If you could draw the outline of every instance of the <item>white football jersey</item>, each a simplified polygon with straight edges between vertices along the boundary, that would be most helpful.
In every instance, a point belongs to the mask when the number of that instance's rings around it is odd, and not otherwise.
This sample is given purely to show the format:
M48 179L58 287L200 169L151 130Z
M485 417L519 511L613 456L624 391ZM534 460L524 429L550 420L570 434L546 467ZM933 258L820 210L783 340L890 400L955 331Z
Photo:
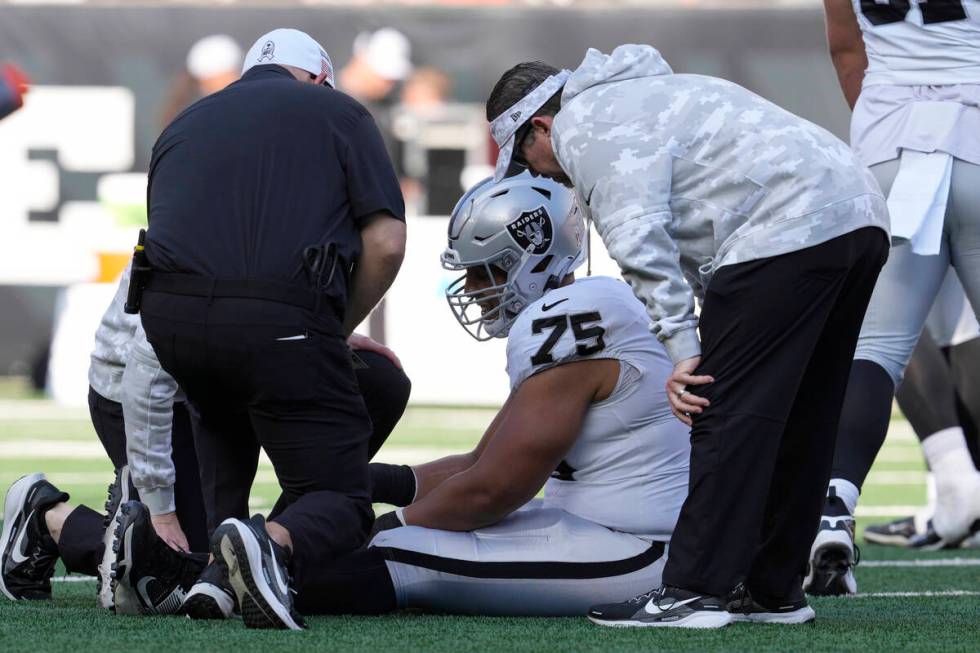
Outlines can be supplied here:
M575 445L545 485L545 503L607 527L653 540L668 541L687 493L690 450L689 429L672 415L664 387L673 366L659 340L651 333L649 315L625 282L607 277L590 277L551 291L525 309L512 326L507 344L508 370L512 392L534 373L565 363L590 359L614 359L620 361L620 376L616 387L608 399L591 405Z
M863 34L868 63L863 85L939 85L980 83L980 0L851 0Z

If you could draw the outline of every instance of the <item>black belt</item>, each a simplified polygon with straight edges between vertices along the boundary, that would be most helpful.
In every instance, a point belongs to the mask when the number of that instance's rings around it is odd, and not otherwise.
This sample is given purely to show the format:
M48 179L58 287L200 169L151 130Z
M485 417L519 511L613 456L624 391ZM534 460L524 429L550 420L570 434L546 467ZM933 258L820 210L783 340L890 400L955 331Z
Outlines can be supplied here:
M149 291L180 295L213 298L239 298L258 299L286 304L317 312L322 305L329 305L334 311L336 298L315 292L311 289L291 284L271 281L250 279L246 280L230 280L216 279L190 274L168 273L153 271L144 288Z

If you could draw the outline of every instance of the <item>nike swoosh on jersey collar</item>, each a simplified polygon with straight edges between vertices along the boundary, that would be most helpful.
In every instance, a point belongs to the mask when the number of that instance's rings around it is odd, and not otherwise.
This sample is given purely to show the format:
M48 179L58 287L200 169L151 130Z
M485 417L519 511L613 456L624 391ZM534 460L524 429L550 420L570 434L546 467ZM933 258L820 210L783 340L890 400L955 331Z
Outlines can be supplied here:
M552 304L542 303L542 311L545 312L566 301L570 298L565 298L557 301Z

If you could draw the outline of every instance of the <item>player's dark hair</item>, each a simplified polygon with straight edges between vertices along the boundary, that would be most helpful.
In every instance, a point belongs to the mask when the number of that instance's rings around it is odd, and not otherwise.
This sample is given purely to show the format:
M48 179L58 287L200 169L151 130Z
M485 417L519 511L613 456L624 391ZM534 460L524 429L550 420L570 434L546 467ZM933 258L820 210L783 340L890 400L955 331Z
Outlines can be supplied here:
M557 68L540 61L521 63L506 71L494 87L486 103L486 117L490 122L525 96L549 77L560 72ZM561 104L561 90L558 90L533 116L545 115L552 116L559 112Z

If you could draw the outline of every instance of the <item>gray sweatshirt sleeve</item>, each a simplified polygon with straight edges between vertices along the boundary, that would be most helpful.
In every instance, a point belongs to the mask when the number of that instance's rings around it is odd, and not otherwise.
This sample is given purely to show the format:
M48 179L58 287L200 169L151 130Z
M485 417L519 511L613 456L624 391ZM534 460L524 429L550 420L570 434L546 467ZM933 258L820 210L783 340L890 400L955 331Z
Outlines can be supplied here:
M573 181L580 196L585 199L598 232L610 255L620 267L624 278L631 286L635 295L646 307L653 323L652 331L662 341L674 363L700 355L701 351L698 334L693 292L682 271L678 247L668 231L672 218L669 206L671 178L671 157L664 153L644 152L636 146L643 141L627 129L601 123L579 123L572 129L570 137L555 136L556 153L564 169Z
M135 334L130 358L122 375L123 395L122 399L127 445L127 456L133 481L143 502L154 516L175 511L174 493L175 469L172 460L172 434L174 398L178 388L176 381L163 370L140 325Z

